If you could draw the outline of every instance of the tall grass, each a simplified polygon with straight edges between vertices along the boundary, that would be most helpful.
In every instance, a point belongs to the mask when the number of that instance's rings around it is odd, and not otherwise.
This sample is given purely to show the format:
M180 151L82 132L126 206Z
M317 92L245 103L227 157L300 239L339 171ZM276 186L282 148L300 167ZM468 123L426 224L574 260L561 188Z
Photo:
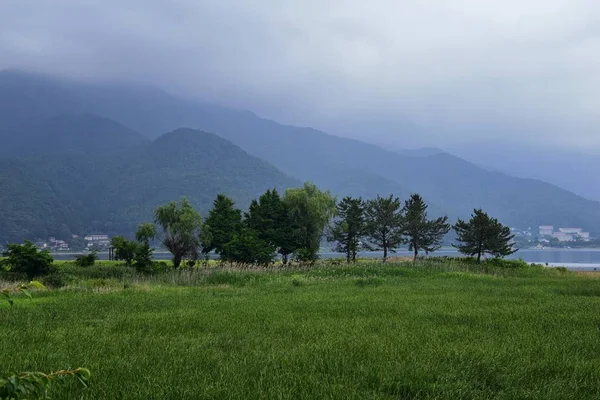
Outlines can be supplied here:
M483 268L464 262L421 261L414 263L363 262L349 266L323 262L313 266L259 267L228 265L174 271L153 275L115 273L113 277L99 277L101 273L86 271L65 289L34 293L31 301L18 297L13 308L0 302L0 375L12 371L51 371L64 368L88 367L93 373L88 392L81 393L77 387L67 387L54 398L123 399L281 398L291 399L600 399L600 293L597 280L564 271L532 267L506 268L490 265Z

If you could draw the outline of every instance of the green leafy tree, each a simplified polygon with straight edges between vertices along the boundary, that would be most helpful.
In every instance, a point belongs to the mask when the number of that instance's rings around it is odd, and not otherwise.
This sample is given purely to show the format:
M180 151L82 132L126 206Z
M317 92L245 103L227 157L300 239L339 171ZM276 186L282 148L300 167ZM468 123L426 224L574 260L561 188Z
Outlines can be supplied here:
M249 210L244 221L247 227L255 231L258 237L277 250L277 252L282 255L283 263L287 263L288 257L295 250L293 221L291 221L288 208L280 196L276 189L271 190L269 189L257 200L253 200L250 205Z
M156 227L153 223L146 223L140 224L137 230L135 235L136 239L139 243L148 243L156 237Z
M383 250L383 261L387 261L388 252L394 252L397 247L402 243L402 232L403 224L402 205L400 199L391 195L386 198L381 197L378 195L376 199L369 200L366 205L367 234L369 240L367 247L372 250Z
M365 202L360 198L345 197L337 206L337 219L334 223L329 239L337 242L336 251L342 252L346 254L346 259L348 263L356 261L356 256L361 244L361 240L366 233L367 225L365 219Z
M111 245L114 249L115 259L124 261L127 266L131 266L135 257L135 253L137 249L137 243L129 240L122 236L115 236L111 238Z
M324 192L320 190L312 183L306 182L302 188L287 189L283 200L288 209L290 222L293 232L290 236L292 239L289 243L290 248L294 248L294 253L299 260L306 261L312 261L316 260L324 230L336 211L336 201L329 191Z
M178 268L184 258L197 259L199 246L199 236L202 225L202 220L200 215L184 196L179 203L173 201L157 208L155 212L155 221L162 229L162 244L171 252L174 267Z
M144 223L139 226L135 236L138 242L135 251L134 260L133 265L138 272L148 272L152 264L153 250L150 245L150 240L154 239L156 235L156 228L154 224L150 223Z
M204 223L202 227L201 231L199 235L199 240L201 248L201 253L207 265L208 265L209 257L210 252L213 250L212 241L212 234L209 224Z
M209 212L208 217L205 222L204 227L207 233L204 239L203 251L208 252L214 250L219 254L223 253L225 245L230 242L237 233L239 233L242 226L242 218L241 210L237 209L233 200L223 194L219 194L213 203L213 207Z
M446 216L431 220L427 218L427 205L421 196L417 194L413 194L406 202L403 210L404 216L404 220L402 232L404 237L404 242L409 245L409 250L414 251L414 260L416 260L420 251L422 250L428 253L438 250L441 246L444 236L450 231L450 226L447 222L448 218Z
M275 253L274 247L265 241L259 238L257 232L249 228L245 227L235 234L231 241L227 243L224 247L221 257L224 261L234 262L248 264L268 264L273 261Z
M461 253L470 256L477 256L477 262L481 262L481 256L487 253L495 257L500 258L510 255L516 252L513 241L514 237L511 233L510 228L501 224L497 219L491 217L480 209L475 209L469 222L459 219L453 228L457 236L457 241L461 243L453 246L458 249Z
M6 258L0 261L1 266L7 266L10 271L19 274L25 274L29 280L39 276L47 275L53 271L53 259L47 250L39 250L31 241L27 241L23 244L8 244L6 250L1 254Z

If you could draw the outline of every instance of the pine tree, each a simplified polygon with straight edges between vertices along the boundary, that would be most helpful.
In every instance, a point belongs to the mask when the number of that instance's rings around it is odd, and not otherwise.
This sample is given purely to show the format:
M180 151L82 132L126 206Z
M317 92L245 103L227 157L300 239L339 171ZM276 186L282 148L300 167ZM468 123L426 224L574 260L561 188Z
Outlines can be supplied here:
M414 251L414 260L417 259L419 251L423 250L427 253L438 250L441 246L444 236L450 231L450 226L447 222L447 216L442 217L432 220L427 219L427 205L421 196L417 194L413 194L406 202L403 210L404 214L404 222L402 231L404 238L404 242L409 245L409 250Z
M468 222L459 219L453 228L457 235L457 240L462 244L452 245L456 248L463 254L470 256L477 256L477 262L479 263L482 255L489 254L499 258L507 256L516 252L518 250L513 248L513 241L514 235L511 235L510 228L501 224L496 218L492 218L480 209L475 209Z
M283 263L287 263L288 256L295 251L294 233L292 224L287 205L284 203L276 189L268 190L257 200L253 200L250 205L248 213L246 213L245 223L247 227L255 231L259 239L267 243L274 248L282 255Z
M360 246L362 237L366 234L365 204L361 198L357 198L345 197L337 206L337 213L338 217L335 222L329 239L337 242L336 250L345 253L348 263L356 261L356 256Z
M365 213L367 224L367 235L371 242L366 245L371 250L383 250L383 261L387 261L388 252L393 252L402 241L402 229L403 223L402 208L400 199L391 195L387 198L383 198L378 195L376 199L370 200L366 203Z
M237 209L233 200L223 194L219 194L215 200L203 227L207 231L200 236L202 242L202 253L207 254L214 249L219 255L223 252L225 245L232 240L235 235L241 231L242 223L241 210Z

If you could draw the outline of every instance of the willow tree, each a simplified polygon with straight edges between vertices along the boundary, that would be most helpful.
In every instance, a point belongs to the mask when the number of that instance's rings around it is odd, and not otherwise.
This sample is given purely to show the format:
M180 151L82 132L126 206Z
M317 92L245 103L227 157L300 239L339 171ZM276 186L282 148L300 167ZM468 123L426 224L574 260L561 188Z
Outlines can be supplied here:
M159 207L155 210L155 223L162 228L162 243L171 253L174 267L178 268L184 258L197 259L199 247L199 236L202 225L202 220L200 214L184 196L179 203L173 201Z
M329 222L336 212L336 201L329 191L322 191L318 189L316 185L306 181L303 187L290 189L286 190L283 200L287 208L289 215L289 221L290 225L293 229L293 243L288 243L289 248L293 248L295 257L303 261L313 261L317 259L323 233Z

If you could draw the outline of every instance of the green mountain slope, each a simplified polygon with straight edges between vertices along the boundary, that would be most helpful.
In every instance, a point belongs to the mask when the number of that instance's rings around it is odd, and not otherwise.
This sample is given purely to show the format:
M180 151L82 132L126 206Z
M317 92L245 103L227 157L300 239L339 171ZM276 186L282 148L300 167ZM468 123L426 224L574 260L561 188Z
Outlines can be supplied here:
M251 113L182 100L157 89L137 86L99 85L87 85L20 73L0 73L0 97L4 97L1 85L10 86L12 93L21 97L15 115L25 115L24 108L30 107L32 115L64 112L65 108L74 113L85 112L98 114L115 120L150 137L156 137L159 133L184 126L215 133L239 146L249 153L266 161L285 173L300 180L310 180L325 188L330 188L338 195L353 194L369 197L392 192L404 197L411 192L418 192L442 211L453 217L460 216L465 217L474 207L482 207L511 226L524 227L545 224L578 226L600 234L600 203L587 200L555 186L531 179L520 179L486 170L446 153L432 152L428 155L402 154L362 142L330 135L314 129L288 126L260 118ZM45 93L42 99L34 96L39 92ZM0 99L0 106L8 101ZM44 100L55 99L53 104Z
M2 209L0 216L0 242L45 238L52 235L62 237L75 233L104 232L110 234L131 234L140 222L152 220L153 211L159 205L186 195L205 216L218 192L228 193L242 208L269 188L283 189L296 186L301 183L288 177L269 164L248 154L233 144L213 134L187 129L180 129L162 136L155 141L114 154L88 153L53 154L41 156L35 155L14 159L0 157L0 205Z

